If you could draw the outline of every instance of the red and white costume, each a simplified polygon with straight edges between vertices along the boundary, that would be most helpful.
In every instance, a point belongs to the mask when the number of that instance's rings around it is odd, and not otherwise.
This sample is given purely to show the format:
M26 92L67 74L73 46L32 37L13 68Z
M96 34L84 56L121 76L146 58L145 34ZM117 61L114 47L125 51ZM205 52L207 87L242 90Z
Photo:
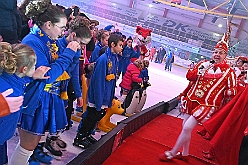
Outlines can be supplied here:
M211 117L213 113L220 109L223 105L236 95L237 91L236 86L236 76L233 70L227 65L225 61L221 63L215 64L211 64L204 72L200 74L199 70L201 66L208 61L201 61L193 69L189 69L186 75L186 77L190 82L191 87L189 88L186 96L182 98L182 111L191 115L195 117L197 121L201 122L205 122L207 120Z

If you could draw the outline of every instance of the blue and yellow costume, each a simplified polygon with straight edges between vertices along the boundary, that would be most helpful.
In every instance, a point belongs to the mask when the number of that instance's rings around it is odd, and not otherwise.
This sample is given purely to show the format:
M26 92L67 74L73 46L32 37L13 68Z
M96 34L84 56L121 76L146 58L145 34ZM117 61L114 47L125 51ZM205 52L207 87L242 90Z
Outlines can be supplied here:
M100 51L103 46L101 42L98 42L95 47L93 51L89 60L90 63L96 62L100 55Z
M64 49L63 53L58 55L58 48L54 40L50 39L48 35L37 26L35 25L31 30L30 34L29 34L23 39L22 43L29 45L35 51L37 58L36 68L40 66L47 66L51 68L46 74L45 76L50 76L50 78L45 80L36 80L30 83L27 87L25 91L24 101L23 106L23 110L21 115L20 122L18 125L20 128L34 134L39 135L44 135L45 131L49 131L51 135L65 129L67 122L65 111L64 103L61 97L61 89L64 89L65 85L63 81L68 79L69 77L68 73L64 71L67 70L69 66L72 62L72 60L76 53L72 50L68 48Z
M112 101L114 98L116 82L116 77L118 62L117 58L117 54L112 53L110 48L108 48L103 55L100 56L96 62L91 79L88 91L88 105L87 109L88 113L86 115L84 119L82 119L82 126L78 131L79 136L84 137L89 136L95 127L96 123L103 117L102 111L103 112L105 108L110 108L112 105ZM74 145L78 145L76 144L75 143L75 139L74 141ZM78 136L76 139L77 140Z
M126 46L126 48L125 46L122 52L122 56L119 55L119 62L118 69L119 73L122 72L124 76L125 72L126 74L127 67L131 62L131 58L139 58L140 54L140 49L137 49L137 53L133 48L134 47L130 47Z
M0 130L1 134L0 139L0 164L5 164L7 160L7 145L6 141L10 139L14 134L17 124L20 114L22 108L21 106L20 110L14 113L10 113L9 115L2 117L0 117ZM0 76L0 80L1 84L0 89L0 93L6 91L6 90L11 88L13 89L13 93L8 96L15 97L21 96L24 94L24 90L26 86L26 83L24 79L19 77L15 74L8 74L7 72L3 71L3 72Z
M82 91L80 86L79 75L79 59L81 54L81 50L78 50L75 55L72 62L69 66L66 71L68 74L72 83L73 88L75 93L76 98L82 97ZM61 38L56 42L59 49L58 54L63 54L63 53L66 48L68 44L67 40L66 42L66 38L65 36ZM69 78L68 80L65 81L69 81ZM66 88L67 90L67 85Z

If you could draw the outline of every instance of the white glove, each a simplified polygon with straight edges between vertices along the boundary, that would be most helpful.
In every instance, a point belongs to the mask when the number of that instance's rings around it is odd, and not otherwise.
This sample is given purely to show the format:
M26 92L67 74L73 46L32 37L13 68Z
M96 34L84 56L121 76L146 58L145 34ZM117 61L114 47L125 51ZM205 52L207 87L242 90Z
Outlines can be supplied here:
M13 93L13 89L9 89L1 93L5 99L9 107L10 111L10 113L13 113L18 111L19 109L20 111L20 108L23 102L23 96L15 97L6 97L9 95L12 93Z
M198 75L200 75L204 73L205 73L205 72L212 64L208 61L206 62L204 62L199 66L198 71Z

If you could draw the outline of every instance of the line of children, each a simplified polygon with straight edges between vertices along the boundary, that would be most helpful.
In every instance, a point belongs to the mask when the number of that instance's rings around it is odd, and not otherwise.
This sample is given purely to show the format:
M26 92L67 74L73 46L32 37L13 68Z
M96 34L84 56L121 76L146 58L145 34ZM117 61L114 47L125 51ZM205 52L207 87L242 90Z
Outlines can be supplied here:
M35 24L28 35L21 41L33 48L37 56L37 62L36 67L42 66L48 66L51 68L46 75L51 77L44 81L34 81L28 85L25 91L26 93L24 100L24 107L22 111L20 120L18 125L19 129L20 141L15 150L12 156L9 165L23 165L27 163L28 159L32 154L40 139L45 133L47 131L51 134L55 134L66 128L67 120L64 107L64 103L60 96L61 89L63 84L62 81L68 79L69 77L67 72L65 72L71 63L78 49L81 49L80 44L75 41L69 43L63 53L58 55L58 48L56 44L58 37L62 35L65 29L67 21L66 15L49 1L39 1L39 4L34 1L30 1L26 8L26 15L34 20ZM51 145L58 145L55 143L51 143Z
M80 16L75 16L77 17L69 22L69 26L68 35L61 38L57 40L58 50L58 55L62 54L70 42L74 41L78 42L83 48L90 41L91 37L91 33L89 29L89 23L90 23L87 19ZM66 93L68 87L68 82L70 81L77 100L77 105L78 107L82 107L83 103L82 96L82 91L80 86L79 75L79 58L81 54L81 50L78 50L73 58L73 60L69 67L68 67L66 71L68 74L70 78L64 81L65 85L61 91ZM54 155L57 156L62 156L62 150L66 147L66 143L60 139L61 138L57 135L51 135L49 134L46 139L45 148ZM67 121L69 125L71 118L71 113L72 113L67 107ZM63 99L65 100L65 108L68 104L68 99L67 94L65 94ZM57 148L56 145L50 145L55 142L59 145L58 146ZM62 97L62 92L61 95Z

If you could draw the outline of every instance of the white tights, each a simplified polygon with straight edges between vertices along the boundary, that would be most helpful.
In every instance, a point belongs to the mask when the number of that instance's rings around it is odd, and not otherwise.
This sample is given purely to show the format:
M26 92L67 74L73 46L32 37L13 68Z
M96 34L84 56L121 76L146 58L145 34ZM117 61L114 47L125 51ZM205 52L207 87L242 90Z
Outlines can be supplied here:
M9 165L27 165L29 157L32 155L33 151L29 151L20 146L20 141L17 145L17 146L14 153L13 154L10 160Z
M183 148L182 155L185 156L189 155L189 148L191 136L191 133L194 128L198 123L198 122L194 117L187 114L183 114L186 116L184 116L183 127L181 132L178 138L176 143L171 151L172 155L175 156L180 149L182 146Z

